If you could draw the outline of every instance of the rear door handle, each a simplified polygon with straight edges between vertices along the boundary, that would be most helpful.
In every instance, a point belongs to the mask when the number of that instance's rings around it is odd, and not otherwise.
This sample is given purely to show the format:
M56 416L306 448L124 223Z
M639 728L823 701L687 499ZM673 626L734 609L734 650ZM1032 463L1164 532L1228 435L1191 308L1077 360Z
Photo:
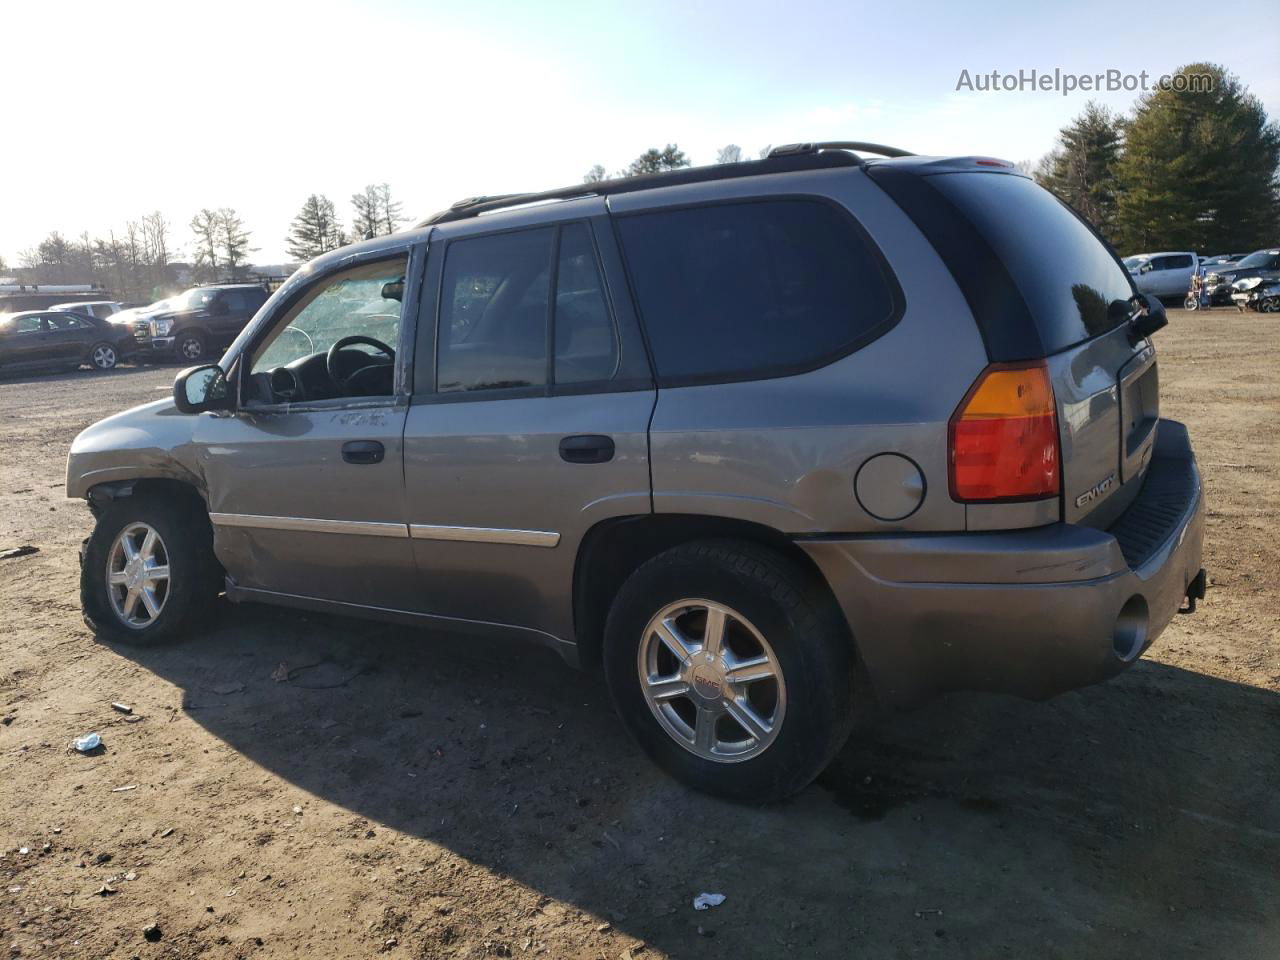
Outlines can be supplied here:
M615 454L615 444L611 437L600 435L576 435L565 437L560 441L559 448L561 458L567 462L584 464L609 462Z
M381 442L372 440L357 440L344 443L342 447L342 456L344 461L351 464L375 464L380 462L384 459L385 449Z

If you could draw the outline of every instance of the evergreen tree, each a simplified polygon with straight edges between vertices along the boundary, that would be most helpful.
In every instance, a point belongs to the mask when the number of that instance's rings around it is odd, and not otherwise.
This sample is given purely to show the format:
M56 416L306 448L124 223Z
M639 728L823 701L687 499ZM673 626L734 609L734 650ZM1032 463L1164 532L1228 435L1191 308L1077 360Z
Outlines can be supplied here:
M386 235L391 235L404 220L401 215L402 203L392 199L390 188L387 183L383 183L377 187L378 209L380 220L381 232Z
M1126 250L1191 250L1206 253L1248 248L1273 242L1279 210L1276 177L1280 156L1280 129L1269 120L1260 101L1232 74L1215 64L1190 64L1176 71L1181 76L1209 75L1214 81L1209 92L1159 90L1143 98L1127 128L1125 150L1117 166L1119 196L1115 218L1120 246Z
M303 262L344 245L347 241L337 217L333 202L323 195L312 194L306 200L298 215L294 218L286 242L286 248L290 255Z
M1121 121L1103 106L1091 100L1079 116L1060 131L1058 146L1048 159L1040 182L1072 206L1085 217L1108 239L1114 239L1116 199L1115 167L1121 150L1122 138Z
M241 268L245 263L249 254L255 249L249 246L250 231L247 230L234 208L224 207L219 210L217 216L218 225L217 236L219 246L231 279L238 279Z
M351 201L355 214L353 221L353 236L358 239L368 239L379 235L381 231L381 204L377 187L371 184L366 186L363 191L352 195Z
M687 167L691 165L686 155L675 144L668 144L663 150L651 148L634 160L620 175L630 177Z

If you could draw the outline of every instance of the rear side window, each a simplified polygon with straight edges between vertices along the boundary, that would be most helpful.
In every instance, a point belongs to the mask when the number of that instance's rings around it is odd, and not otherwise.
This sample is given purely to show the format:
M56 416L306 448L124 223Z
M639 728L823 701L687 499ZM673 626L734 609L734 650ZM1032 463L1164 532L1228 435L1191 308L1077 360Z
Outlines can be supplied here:
M897 288L878 252L849 214L821 200L787 198L715 204L623 216L617 222L637 301L650 341L660 381L665 384L741 379L799 372L828 363L887 331L899 316Z
M449 243L445 261L438 332L437 389L441 392L489 390L541 386L546 384L551 252L554 232L552 227L459 240Z
M1126 271L1090 228L1054 195L1021 176L986 173L952 173L926 177L928 183L944 195L970 221L1003 264L1029 310L1044 354L1052 354L1111 330L1128 319L1128 302L1134 293Z

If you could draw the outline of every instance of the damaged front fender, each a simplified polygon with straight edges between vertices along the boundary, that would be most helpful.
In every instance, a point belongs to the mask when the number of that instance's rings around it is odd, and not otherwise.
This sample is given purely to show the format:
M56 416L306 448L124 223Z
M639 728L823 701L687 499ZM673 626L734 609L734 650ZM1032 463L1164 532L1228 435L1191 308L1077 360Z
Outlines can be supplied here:
M188 484L205 497L206 485L192 438L197 417L180 413L169 398L130 409L97 422L80 433L73 442L68 457L66 487L67 498L86 499L92 490L107 485L111 496L124 494L129 482L147 479L170 479Z

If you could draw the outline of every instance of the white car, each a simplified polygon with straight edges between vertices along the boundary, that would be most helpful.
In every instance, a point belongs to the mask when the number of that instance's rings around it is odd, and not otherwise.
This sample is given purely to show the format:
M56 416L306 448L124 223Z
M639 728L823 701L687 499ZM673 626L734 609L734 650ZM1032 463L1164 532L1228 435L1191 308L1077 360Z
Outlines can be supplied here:
M48 308L52 311L63 312L73 312L90 315L99 319L112 320L114 315L130 306L124 302L102 300L104 301L80 301L55 304Z
M1140 254L1127 258L1124 262L1140 292L1158 297L1181 298L1190 290L1191 280L1200 261L1195 253L1182 251Z

